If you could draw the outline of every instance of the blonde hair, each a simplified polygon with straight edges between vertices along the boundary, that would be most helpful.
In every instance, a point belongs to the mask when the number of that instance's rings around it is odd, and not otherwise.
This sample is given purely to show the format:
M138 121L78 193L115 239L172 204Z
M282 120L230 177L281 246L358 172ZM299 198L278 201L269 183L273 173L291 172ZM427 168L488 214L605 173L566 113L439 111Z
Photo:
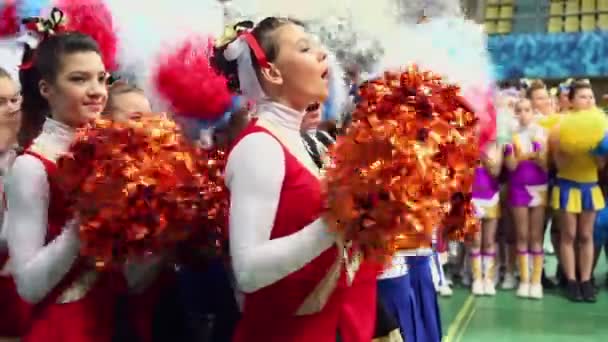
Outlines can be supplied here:
M524 103L528 103L531 107L531 101L529 98L525 97L523 98L519 98L515 101L514 106L514 110L516 110L517 111L520 106Z
M116 81L109 86L108 93L108 98L106 106L103 112L103 115L109 115L116 109L114 105L115 97L123 94L134 93L139 94L145 97L145 94L143 90L135 85L122 81Z
M534 80L526 90L526 96L528 99L532 99L532 95L538 90L544 89L547 90L547 88L545 84L542 80Z
M1 67L0 68L0 78L7 78L13 80L13 78L7 70Z

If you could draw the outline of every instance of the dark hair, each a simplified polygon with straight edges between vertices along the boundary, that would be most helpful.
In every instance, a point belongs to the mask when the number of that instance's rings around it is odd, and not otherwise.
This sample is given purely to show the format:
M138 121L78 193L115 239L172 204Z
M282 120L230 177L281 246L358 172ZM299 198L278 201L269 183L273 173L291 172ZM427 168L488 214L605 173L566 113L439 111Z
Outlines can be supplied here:
M319 125L318 130L327 132L334 140L337 138L338 133L338 129L337 124L335 120L325 120L327 121L322 121Z
M265 54L268 62L272 62L276 60L279 52L279 47L273 34L276 30L285 25L289 24L293 24L304 27L303 23L295 19L275 17L268 17L256 24L251 33L258 43ZM227 46L223 46L216 49L212 61L213 66L228 78L230 90L237 92L241 89L238 81L238 73L236 61L227 61L224 57L223 53ZM260 67L255 57L252 55L252 63L256 72L260 71ZM239 23L234 26L239 27L243 23Z
M576 95L576 94L579 90L588 89L593 90L592 86L589 81L578 80L573 82L570 85L570 90L568 94L569 101L573 101Z
M49 36L43 39L35 50L26 46L22 62L23 66L31 63L30 67L22 68L19 73L19 78L21 85L23 97L22 108L23 121L19 136L19 140L22 147L30 143L39 133L46 116L50 114L49 102L40 95L39 83L42 79L53 83L60 69L63 55L81 52L95 52L101 54L98 45L94 39L87 35L75 32L68 32Z
M526 92L526 97L531 100L532 99L532 95L538 90L544 89L546 90L547 88L545 84L542 80L535 80L527 87Z

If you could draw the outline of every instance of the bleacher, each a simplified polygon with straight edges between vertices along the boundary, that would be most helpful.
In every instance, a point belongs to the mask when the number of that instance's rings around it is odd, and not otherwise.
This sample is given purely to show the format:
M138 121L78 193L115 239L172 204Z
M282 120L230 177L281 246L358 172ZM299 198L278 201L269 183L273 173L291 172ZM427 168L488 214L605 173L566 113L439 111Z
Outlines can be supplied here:
M490 34L528 33L539 32L557 33L562 32L575 32L601 30L608 30L608 0L487 0L485 11L485 30Z
M485 28L488 33L493 34L507 34L511 32L512 28L514 9L514 0L489 0L486 2L485 17Z

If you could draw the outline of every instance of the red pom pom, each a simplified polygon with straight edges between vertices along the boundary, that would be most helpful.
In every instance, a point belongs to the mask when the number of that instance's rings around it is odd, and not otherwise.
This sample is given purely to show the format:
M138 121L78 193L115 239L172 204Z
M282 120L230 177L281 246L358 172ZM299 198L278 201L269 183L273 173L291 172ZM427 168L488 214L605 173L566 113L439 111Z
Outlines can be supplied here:
M0 37L9 36L16 34L19 30L19 23L17 15L16 5L14 1L9 1L9 3L4 5L0 10Z
M469 88L464 95L470 103L470 108L475 114L478 120L478 130L480 151L484 148L487 143L496 139L496 118L497 116L494 104L494 95L492 90L476 88Z
M121 123L100 119L80 130L68 153L57 161L58 170L53 179L69 200L68 208L80 218L81 255L94 257L99 267L113 267L132 259L140 259L150 254L163 254L188 240L188 246L196 250L199 255L213 255L221 252L228 209L228 197L222 174L226 160L224 152L220 150L204 151L193 146L183 135L176 123L159 115L145 114L140 118Z
M76 31L91 36L98 44L101 50L103 60L105 65L108 70L114 70L116 67L116 57L118 41L115 31L113 19L109 10L103 0L58 0L56 5L63 11L67 19L65 26L65 31Z
M472 111L470 103L461 96L459 88L445 82L432 72L419 70L415 65L399 73L387 73L360 88L361 100L353 112L351 124L345 135L341 136L330 151L330 161L324 170L328 209L326 219L329 225L366 252L366 257L376 255L384 259L398 249L410 249L431 247L433 232L451 239L461 239L475 231L478 225L471 206L471 192L475 166L479 155L476 132L478 119Z
M216 71L210 64L210 58L213 53L213 40L203 37L196 37L185 40L177 49L170 49L168 53L161 56L159 65L154 76L154 81L156 88L169 102L174 112L181 115L200 119L213 120L220 118L228 108L231 100L227 79Z

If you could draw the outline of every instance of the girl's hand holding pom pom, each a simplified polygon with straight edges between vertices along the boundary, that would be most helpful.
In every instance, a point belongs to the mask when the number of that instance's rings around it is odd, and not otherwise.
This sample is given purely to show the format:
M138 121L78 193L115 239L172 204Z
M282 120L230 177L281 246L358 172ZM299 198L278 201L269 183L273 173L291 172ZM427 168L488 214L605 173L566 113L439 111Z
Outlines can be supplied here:
M69 204L76 217L66 228L77 231L81 244L81 255L96 258L98 267L113 267L133 258L138 259L151 254L161 254L175 247L177 243L195 237L201 248L218 251L226 216L227 198L221 172L224 164L224 155L222 151L204 151L196 148L185 138L175 122L157 115L144 115L139 118L122 123L99 119L80 131L68 154L58 161L57 183L69 199Z
M478 138L476 131L478 120L462 98L457 87L444 83L440 77L431 72L423 71L414 66L400 73L388 72L378 79L369 82L361 88L361 100L353 114L353 122L346 135L340 137L330 152L332 163L325 169L328 206L327 219L331 227L366 252L366 256L376 256L383 260L397 249L430 247L434 230L441 226L441 233L457 241L476 230L477 225L470 200L473 178L473 170L479 159Z

